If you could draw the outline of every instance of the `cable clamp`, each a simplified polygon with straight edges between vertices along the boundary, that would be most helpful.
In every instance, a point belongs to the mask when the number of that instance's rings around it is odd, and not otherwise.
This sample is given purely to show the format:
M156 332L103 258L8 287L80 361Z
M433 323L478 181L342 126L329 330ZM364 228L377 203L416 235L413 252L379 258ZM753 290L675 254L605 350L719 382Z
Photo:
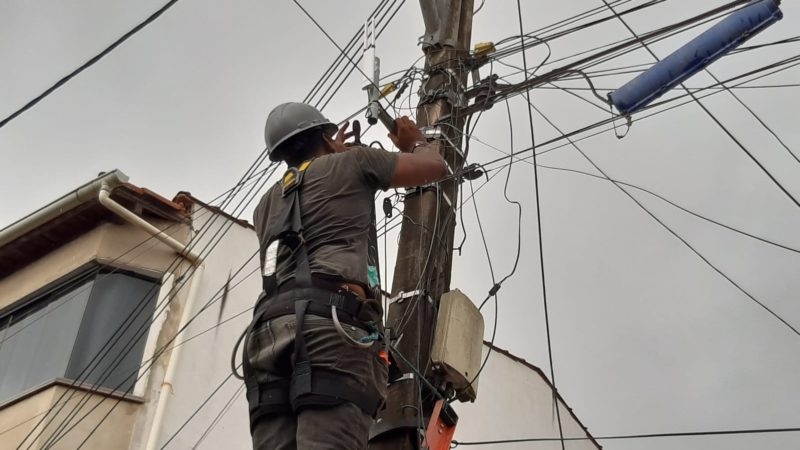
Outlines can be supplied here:
M430 296L428 296L425 290L413 290L415 291L406 292L400 291L396 296L389 298L389 304L395 303L395 302L399 304L408 299L421 296L426 296L429 303L434 304Z

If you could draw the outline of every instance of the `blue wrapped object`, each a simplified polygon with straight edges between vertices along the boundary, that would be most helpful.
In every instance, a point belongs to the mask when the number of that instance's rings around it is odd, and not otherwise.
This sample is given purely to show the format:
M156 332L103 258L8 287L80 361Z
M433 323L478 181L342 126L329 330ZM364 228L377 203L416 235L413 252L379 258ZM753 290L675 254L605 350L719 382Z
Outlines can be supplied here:
M621 114L628 115L646 106L674 87L692 76L780 19L784 16L779 8L779 0L758 0L735 12L644 72L609 95L610 100Z

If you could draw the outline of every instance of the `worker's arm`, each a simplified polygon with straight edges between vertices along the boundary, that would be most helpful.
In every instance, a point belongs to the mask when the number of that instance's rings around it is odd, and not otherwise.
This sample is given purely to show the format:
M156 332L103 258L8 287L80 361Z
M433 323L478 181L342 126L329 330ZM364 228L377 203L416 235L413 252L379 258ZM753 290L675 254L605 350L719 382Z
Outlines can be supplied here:
M413 121L406 117L402 117L396 120L396 134L389 134L390 138L401 152L398 158L394 175L391 182L392 188L419 186L439 181L447 176L447 169L446 164L438 150L438 145L432 144L416 145L421 142L425 142L424 136Z

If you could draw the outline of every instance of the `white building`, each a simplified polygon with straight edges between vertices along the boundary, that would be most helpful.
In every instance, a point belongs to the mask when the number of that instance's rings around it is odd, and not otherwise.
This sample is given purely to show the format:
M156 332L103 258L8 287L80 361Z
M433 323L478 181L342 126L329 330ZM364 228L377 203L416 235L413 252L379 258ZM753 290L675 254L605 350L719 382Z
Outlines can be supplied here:
M234 343L249 322L254 301L261 288L257 256L257 239L251 225L182 192L171 201L130 183L117 171L102 175L0 231L0 449L23 447L67 449L81 448L94 449L221 448L233 450L250 448L249 426L243 384L231 376L231 353ZM540 369L495 347L481 378L478 399L474 404L455 404L460 419L455 438L462 441L558 437L558 427L552 412L552 387ZM577 450L600 448L559 396L559 402L564 436L585 439L566 442L566 449ZM503 449L561 449L559 442L503 444Z

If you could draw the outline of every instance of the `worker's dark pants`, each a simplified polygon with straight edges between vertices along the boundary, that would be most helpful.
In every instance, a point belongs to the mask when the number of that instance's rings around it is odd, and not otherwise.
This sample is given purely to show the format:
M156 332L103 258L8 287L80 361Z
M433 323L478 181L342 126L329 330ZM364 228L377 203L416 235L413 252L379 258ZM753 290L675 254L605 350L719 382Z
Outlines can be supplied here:
M267 450L310 449L351 450L366 449L369 429L373 419L352 403L345 402L337 406L327 407L306 407L296 414L274 414L263 416L251 425L254 450ZM333 325L332 319L313 315L306 315L303 331L312 368L321 368L341 374L342 381L367 391L375 389L385 397L388 372L387 368L374 349L368 350L351 347L338 334ZM295 315L287 315L261 323L254 328L247 347L247 356L259 386L291 378L291 373L295 335ZM362 329L343 324L346 331L357 340L369 333Z

